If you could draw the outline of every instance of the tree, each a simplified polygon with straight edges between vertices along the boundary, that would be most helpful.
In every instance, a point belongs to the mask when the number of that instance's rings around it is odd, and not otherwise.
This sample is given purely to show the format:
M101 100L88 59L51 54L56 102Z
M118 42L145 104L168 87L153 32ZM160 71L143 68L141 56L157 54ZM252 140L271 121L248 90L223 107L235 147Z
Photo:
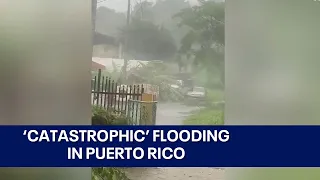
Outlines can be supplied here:
M126 23L126 17L124 13L119 13L112 9L107 8L107 7L102 6L97 9L96 18L96 31L102 34L113 36L117 36L119 33L119 29L125 25Z
M135 19L143 21L147 21L160 29L162 28L163 32L161 37L165 36L166 41L170 42L172 38L174 43L169 43L169 48L173 47L172 51L173 50L178 49L180 45L180 41L183 36L187 33L188 28L178 28L176 25L177 21L172 18L172 16L181 10L190 7L188 3L183 0L158 0L154 3L146 1L142 1L134 6L132 13L132 17L135 22ZM123 32L119 31L126 23L126 17L125 13L120 12L116 12L116 11L103 6L101 6L97 9L96 22L96 31L102 34L112 36L114 37L119 36L120 40L122 35L123 37ZM134 50L135 48L134 46L129 55L133 58L140 59L151 59L155 58L158 59L162 59L163 55L152 56L149 54L143 54L144 52ZM165 58L167 58L174 55L166 55ZM163 50L160 47L160 50L168 52L167 50ZM133 39L139 39L138 37ZM134 42L138 42L133 40Z
M214 67L219 70L222 85L224 85L224 18L224 2L204 1L199 1L200 5L195 7L183 9L179 13L174 16L174 18L179 20L178 26L183 27L185 26L191 29L182 39L181 42L181 46L179 50L179 54L183 54L189 57L193 56L194 61L194 65L201 68L206 69L208 76L211 77L215 73Z
M171 86L177 84L177 82L173 76L169 75L168 76L167 70L168 72L168 68L166 64L162 62L153 62L151 61L146 64L142 64L142 62L140 65L130 69L128 73L129 75L128 81L132 83L133 84L148 84L157 86L159 89L159 95L158 100L161 101L180 101L183 99L183 95L182 91L178 88L175 88Z
M153 6L153 2L143 1L141 2L136 4L133 9L132 14L134 18L142 20L146 20L152 22L154 22L154 15L152 10Z
M126 32L128 36L128 51L127 53L131 56L136 59L143 60L165 60L171 58L176 54L177 48L173 38L170 32L165 28L161 26L156 25L151 22L137 19L132 19L132 21L128 28L123 28L122 37L125 37Z
M189 3L187 1L183 0L158 0L154 2L143 1L139 3L136 4L133 11L133 17L139 19L151 22L157 25L160 25L164 27L169 31L171 32L172 36L174 39L177 46L178 47L179 47L180 41L183 36L184 36L188 29L186 28L179 28L176 26L177 22L171 17L174 15L182 9L190 7Z

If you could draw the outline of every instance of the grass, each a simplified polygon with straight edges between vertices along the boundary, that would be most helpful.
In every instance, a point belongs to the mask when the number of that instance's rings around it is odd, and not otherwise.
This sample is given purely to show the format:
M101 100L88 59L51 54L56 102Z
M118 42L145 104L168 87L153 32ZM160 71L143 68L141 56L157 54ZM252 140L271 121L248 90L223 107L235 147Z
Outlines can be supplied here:
M210 108L206 108L200 110L194 114L190 116L186 119L184 120L184 124L187 125L223 125L224 123L224 112L221 110L214 110Z
M184 122L185 125L223 125L224 123L224 109L216 105L215 106L215 102L219 102L224 101L224 92L221 90L208 90L207 93L207 97L206 101L207 107L194 112L194 113L185 119Z
M223 90L207 90L207 97L208 101L215 102L219 101L223 101L224 99L224 94Z

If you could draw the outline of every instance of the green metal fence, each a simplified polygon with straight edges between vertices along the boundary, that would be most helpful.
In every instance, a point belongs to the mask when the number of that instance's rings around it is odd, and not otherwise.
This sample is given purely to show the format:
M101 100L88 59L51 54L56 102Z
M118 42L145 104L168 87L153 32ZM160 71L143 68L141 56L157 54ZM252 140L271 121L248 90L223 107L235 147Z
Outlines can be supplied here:
M91 104L105 109L108 110L112 110L118 113L125 113L127 110L128 104L128 100L132 99L133 100L141 100L141 97L144 91L143 85L129 85L121 84L112 79L111 77L103 76L101 70L99 70L97 75L92 79L91 84L92 88L91 95Z
M135 100L128 100L128 107L127 116L130 125L156 125L156 118L157 102L155 101L152 102Z
M129 85L119 84L113 80L109 77L103 76L100 69L97 74L92 81L92 90L91 95L92 105L124 115L127 117L130 125L156 125L156 116L157 102L153 102L141 101L144 90L143 85Z

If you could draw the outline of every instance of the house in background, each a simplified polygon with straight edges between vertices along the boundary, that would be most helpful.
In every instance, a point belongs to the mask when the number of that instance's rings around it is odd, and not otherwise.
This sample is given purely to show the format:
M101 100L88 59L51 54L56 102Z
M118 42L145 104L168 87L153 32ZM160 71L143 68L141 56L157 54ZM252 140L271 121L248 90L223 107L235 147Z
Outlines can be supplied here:
M117 47L113 45L107 45L101 44L103 45L95 45L93 48L93 57L110 58L121 58L119 54L119 50L120 52L119 47Z
M115 38L114 38L110 36L106 35L96 32L95 31L93 38L93 56L95 55L95 51L97 48L98 47L104 47L104 50L106 47L110 47L110 49L111 49L118 46L117 45ZM105 70L106 67L102 64L98 62L92 60L92 64L91 69L92 71L96 71L100 69L103 70Z
M98 67L104 67L99 69L110 71L111 72L117 70L115 71L120 71L124 64L124 59L108 58L92 57L92 64L96 64L94 65ZM150 61L134 60L129 60L128 63L127 67L127 71L128 71L133 68L141 66L142 64L146 64Z
M97 71L100 70L98 69L105 70L105 66L96 62L92 61L91 71Z
M119 42L114 37L96 32L93 38L93 57L105 57L116 58L120 58L121 54L121 46Z
M92 51L93 57L95 53L95 49L99 48L100 47L104 47L104 49L110 49L107 47L111 47L111 49L115 47L119 47L117 44L116 40L114 37L106 35L107 34L102 34L96 31L96 20L97 2L98 4L97 0L91 0L92 9L91 13L92 33L92 43L93 53ZM104 71L105 67L103 64L93 61L92 62L91 70L94 71L96 71L100 69Z

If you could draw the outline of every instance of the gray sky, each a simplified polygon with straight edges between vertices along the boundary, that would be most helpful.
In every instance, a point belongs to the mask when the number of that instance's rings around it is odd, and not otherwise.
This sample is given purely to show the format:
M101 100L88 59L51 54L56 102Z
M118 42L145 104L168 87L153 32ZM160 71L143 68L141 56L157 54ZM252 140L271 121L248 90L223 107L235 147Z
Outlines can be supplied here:
M127 8L127 1L129 0L105 0L105 1L98 4L98 8L100 6L105 6L112 9L115 9L116 11L125 12ZM197 0L187 0L185 1L189 1L190 5L195 5L197 4ZM131 0L132 4L133 7L135 4L140 2L141 1L145 1L143 0ZM150 1L156 1L154 0L147 0ZM101 1L103 0L98 0L98 2Z

